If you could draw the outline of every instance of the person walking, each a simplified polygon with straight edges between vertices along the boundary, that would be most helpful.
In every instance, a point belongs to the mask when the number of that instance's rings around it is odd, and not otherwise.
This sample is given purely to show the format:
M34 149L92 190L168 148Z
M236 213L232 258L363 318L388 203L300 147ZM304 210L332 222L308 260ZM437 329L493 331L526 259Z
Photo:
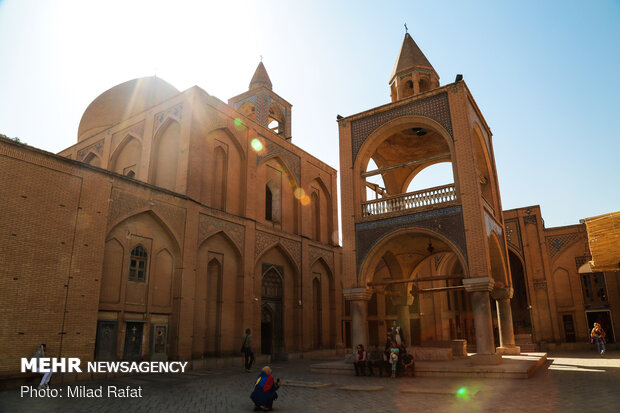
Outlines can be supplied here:
M598 352L600 353L600 358L604 357L605 350L606 334L605 332L599 323L595 322L590 334L591 343L596 344Z
M253 391L250 396L251 399L254 403L254 411L271 411L272 409L273 401L277 399L278 396L276 392L279 388L280 379L274 380L272 374L272 369L268 366L264 366L257 379Z
M245 335L241 349L241 351L244 355L245 370L249 373L251 370L252 365L255 359L252 351L251 344L252 338L251 333L250 335L251 331L248 327L245 331Z
M355 375L358 376L360 375L360 369L361 371L361 375L365 377L365 368L368 360L367 358L367 354L362 344L357 345L357 351L354 353L355 357L354 368L355 366Z
M40 344L36 352L34 353L33 358L37 360L36 366L33 371L34 373L38 369L39 363L38 359L45 357L46 344ZM42 379L37 389L49 389L49 382L51 378L52 373L51 369L47 372L41 372L43 375Z

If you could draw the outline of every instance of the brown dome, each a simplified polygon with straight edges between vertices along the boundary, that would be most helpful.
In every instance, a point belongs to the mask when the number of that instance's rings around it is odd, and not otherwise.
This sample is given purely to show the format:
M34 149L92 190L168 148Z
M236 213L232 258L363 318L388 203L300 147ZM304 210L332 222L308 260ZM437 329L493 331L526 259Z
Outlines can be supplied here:
M176 88L167 82L157 77L145 77L128 81L113 87L100 95L92 101L82 116L78 130L78 142L120 122L146 110L181 93Z

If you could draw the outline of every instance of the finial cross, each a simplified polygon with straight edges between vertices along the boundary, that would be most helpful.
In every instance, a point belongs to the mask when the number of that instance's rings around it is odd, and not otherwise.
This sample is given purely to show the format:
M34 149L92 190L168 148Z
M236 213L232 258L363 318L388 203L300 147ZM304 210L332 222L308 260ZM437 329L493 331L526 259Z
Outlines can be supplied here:
M404 26L406 30L406 33L408 33L408 28L406 23L404 23Z
M261 55L259 55L260 59L260 62L264 61L263 60L263 56Z

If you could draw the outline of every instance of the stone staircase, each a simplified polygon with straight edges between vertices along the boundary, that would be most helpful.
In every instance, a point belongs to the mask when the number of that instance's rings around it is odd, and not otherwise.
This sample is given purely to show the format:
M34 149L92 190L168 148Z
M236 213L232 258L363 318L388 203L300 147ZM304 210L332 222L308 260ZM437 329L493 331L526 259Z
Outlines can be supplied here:
M537 343L533 343L531 334L515 334L515 345L520 347L521 353L528 353L537 352L539 348Z

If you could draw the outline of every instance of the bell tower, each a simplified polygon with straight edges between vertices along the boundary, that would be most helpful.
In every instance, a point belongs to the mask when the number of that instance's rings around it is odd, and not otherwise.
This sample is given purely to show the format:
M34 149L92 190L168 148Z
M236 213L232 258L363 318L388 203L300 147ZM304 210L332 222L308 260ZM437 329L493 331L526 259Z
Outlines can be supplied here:
M404 99L439 87L439 76L418 46L410 35L406 33L397 59L389 81L392 102Z
M471 358L475 364L501 364L500 354L519 353L519 348L515 346L510 301L513 293L491 131L464 80L459 75L454 82L440 87L438 74L407 32L390 78L391 103L348 116L339 118L341 189L342 215L343 259L343 292L351 307L351 336L354 343L369 344L369 334L376 334L376 328L369 329L368 307L373 295L379 293L386 298L386 309L378 308L377 319L395 317L406 342L416 344L426 340L447 340L462 339L476 343L477 354ZM437 164L443 164L452 177L432 185L415 177ZM494 318L500 327L500 346L496 348L493 331ZM436 303L450 303L433 310L430 300Z
M287 141L291 141L291 117L292 105L272 90L272 83L262 61L260 61L250 82L248 91L229 99L228 103L238 111L258 124L270 130L281 138Z

